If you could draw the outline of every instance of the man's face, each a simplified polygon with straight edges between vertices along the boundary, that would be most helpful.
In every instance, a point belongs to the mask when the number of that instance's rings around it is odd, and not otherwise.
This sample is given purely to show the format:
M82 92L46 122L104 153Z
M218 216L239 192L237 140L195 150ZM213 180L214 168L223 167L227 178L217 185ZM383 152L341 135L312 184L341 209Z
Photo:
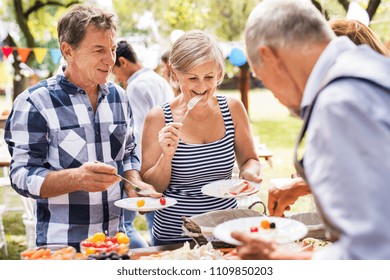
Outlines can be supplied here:
M72 57L68 61L73 76L77 75L82 85L89 86L107 83L113 64L114 66L116 53L115 52L116 48L115 37L115 32L111 30L98 30L92 26L89 26L86 31L85 37L80 43L78 48L72 50Z
M256 78L260 80L266 88L270 90L279 101L282 104L292 111L295 112L299 111L302 94L298 89L297 85L288 71L285 66L283 61L278 57L274 57L274 59L262 59L261 65L256 65L250 62L250 64L256 76Z

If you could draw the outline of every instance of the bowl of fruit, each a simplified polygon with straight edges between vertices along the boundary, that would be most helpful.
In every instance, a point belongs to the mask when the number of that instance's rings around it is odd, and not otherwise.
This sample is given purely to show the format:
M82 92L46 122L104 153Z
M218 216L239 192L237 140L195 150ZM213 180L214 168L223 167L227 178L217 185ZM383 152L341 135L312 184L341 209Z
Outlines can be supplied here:
M51 245L41 246L30 249L24 250L20 255L22 260L71 260L75 259L76 253L76 249L71 246L59 244L53 244Z
M98 232L84 240L80 244L80 249L82 253L88 256L93 254L97 255L104 252L104 253L115 252L120 255L127 254L129 250L130 240L128 236L124 232L119 232L114 236L106 236L103 232Z

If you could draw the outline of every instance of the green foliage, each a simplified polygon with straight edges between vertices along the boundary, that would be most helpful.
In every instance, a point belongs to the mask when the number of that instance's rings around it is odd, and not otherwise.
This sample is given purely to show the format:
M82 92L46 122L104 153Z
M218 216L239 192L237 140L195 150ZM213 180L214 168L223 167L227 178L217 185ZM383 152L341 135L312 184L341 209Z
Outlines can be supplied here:
M244 1L240 0L215 0L210 2L210 10L213 16L210 16L209 23L213 27L215 34L219 37L228 41L237 41L241 40L242 33L245 27L245 24L250 12L255 6L258 1L252 0L248 0Z
M163 14L163 18L166 22L169 29L175 30L176 29L180 29L186 31L193 29L205 29L207 21L209 15L207 6L203 5L202 1L195 2L190 0L169 0L169 4L167 8Z

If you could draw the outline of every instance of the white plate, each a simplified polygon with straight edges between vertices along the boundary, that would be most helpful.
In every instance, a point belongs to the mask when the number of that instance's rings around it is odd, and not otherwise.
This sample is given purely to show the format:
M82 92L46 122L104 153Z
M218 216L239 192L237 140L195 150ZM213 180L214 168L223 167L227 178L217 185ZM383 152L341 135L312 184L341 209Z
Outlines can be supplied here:
M169 207L177 203L177 201L173 198L167 197L163 197L167 200L165 205L161 205L160 202L160 198L142 197L134 197L132 198L127 198L116 201L115 201L114 205L118 207L133 211L137 211L146 212L153 211ZM137 207L137 201L140 201L138 200L143 200L145 201L145 205L141 207Z
M241 218L228 221L218 225L213 231L213 235L218 239L224 242L235 245L241 245L241 242L231 237L231 232L236 231L244 231L250 233L250 228L255 226L260 228L260 222L263 220L268 220L276 224L276 229L264 230L260 229L259 232L255 232L250 234L256 234L262 237L266 238L270 238L274 239L278 243L283 244L295 241L305 237L308 231L307 227L302 223L295 220L285 218L261 216L262 217L253 217Z
M235 198L245 196L249 196L254 194L258 192L260 188L261 184L248 181L250 185L254 187L254 188L255 189L250 192L245 193L241 193L237 195L229 194L231 193L225 193L224 195L224 190L227 190L237 184L243 181L245 181L241 179L233 179L229 180L221 180L210 183L202 187L202 193L206 195L221 198Z

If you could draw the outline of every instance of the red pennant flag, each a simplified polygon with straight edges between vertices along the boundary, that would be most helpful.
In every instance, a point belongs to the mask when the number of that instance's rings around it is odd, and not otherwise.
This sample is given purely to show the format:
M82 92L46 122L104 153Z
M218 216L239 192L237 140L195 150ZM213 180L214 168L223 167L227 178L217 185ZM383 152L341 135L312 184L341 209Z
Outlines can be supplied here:
M17 48L18 53L21 59L21 62L25 63L30 53L31 49L29 48Z
M2 47L2 51L5 57L8 58L8 56L12 53L13 49L12 47Z

